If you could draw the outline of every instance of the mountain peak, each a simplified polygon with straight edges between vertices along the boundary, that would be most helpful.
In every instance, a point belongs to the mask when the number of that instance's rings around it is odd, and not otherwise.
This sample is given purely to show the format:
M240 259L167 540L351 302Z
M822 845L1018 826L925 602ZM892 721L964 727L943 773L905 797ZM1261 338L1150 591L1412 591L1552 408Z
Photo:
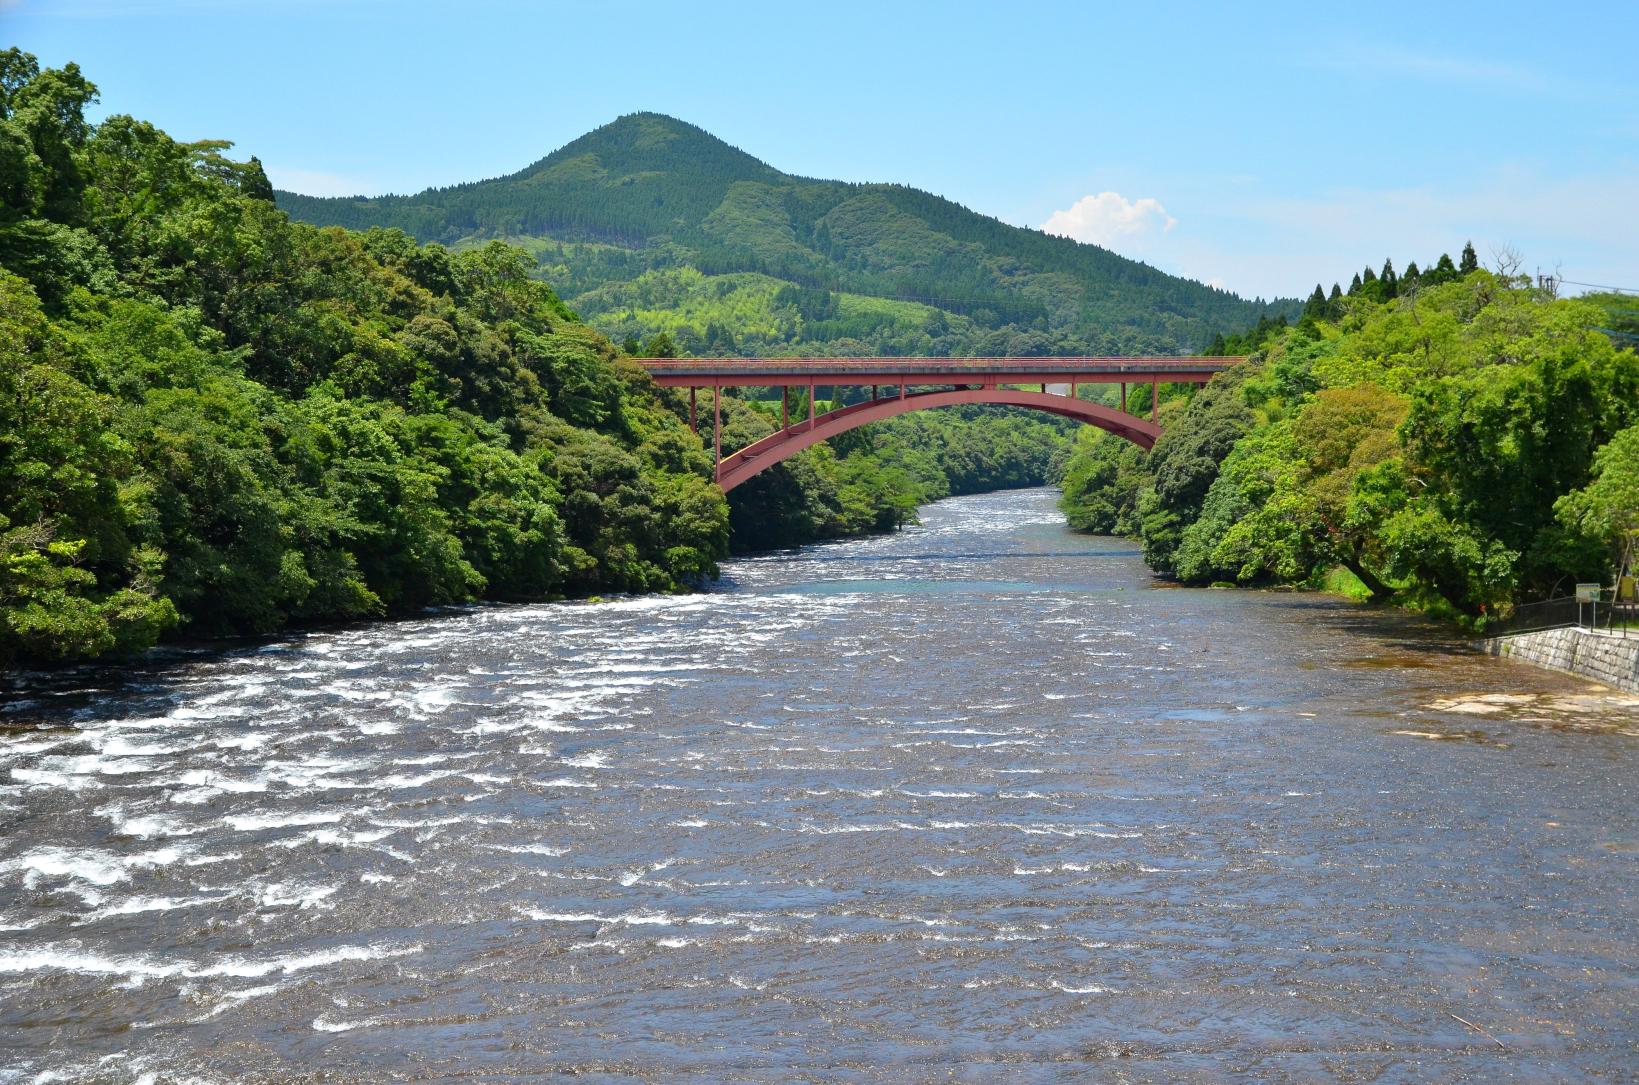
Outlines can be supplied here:
M682 171L729 180L776 180L782 176L777 170L697 126L662 113L637 112L621 116L573 141L507 179L524 179L576 161L588 164L590 158L607 178L618 179L647 173Z

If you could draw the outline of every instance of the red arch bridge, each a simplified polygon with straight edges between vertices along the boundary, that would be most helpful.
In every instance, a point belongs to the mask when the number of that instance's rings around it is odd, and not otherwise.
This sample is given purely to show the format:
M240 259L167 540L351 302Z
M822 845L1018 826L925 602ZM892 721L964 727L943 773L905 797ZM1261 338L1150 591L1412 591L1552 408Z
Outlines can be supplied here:
M1161 433L1155 415L1160 383L1206 383L1213 375L1245 360L1241 357L1166 357L798 358L723 358L639 359L639 363L663 386L689 389L690 424L697 430L697 391L709 388L713 397L713 426L717 481L726 492L803 449L850 429L911 411L964 404L1003 404L1045 411L1101 427L1148 449ZM781 388L782 429L724 458L721 451L721 389L731 386ZM812 406L815 388L871 387L870 399L790 422L790 388L806 388ZM1081 399L1077 394L1081 384L1114 383L1121 385L1119 409ZM1127 412L1128 385L1148 384L1151 390L1149 419Z

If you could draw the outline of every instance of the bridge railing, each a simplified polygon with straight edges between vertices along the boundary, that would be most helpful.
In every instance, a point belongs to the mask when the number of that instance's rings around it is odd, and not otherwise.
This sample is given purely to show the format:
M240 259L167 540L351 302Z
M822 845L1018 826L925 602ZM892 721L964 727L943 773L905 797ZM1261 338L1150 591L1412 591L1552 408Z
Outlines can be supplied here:
M636 359L644 368L654 373L709 375L714 372L778 371L780 375L810 373L829 375L856 372L892 371L941 373L958 372L1102 372L1225 369L1245 360L1241 357L1197 356L1067 356L910 357L900 356L830 358L805 356L801 357L705 357L670 359Z

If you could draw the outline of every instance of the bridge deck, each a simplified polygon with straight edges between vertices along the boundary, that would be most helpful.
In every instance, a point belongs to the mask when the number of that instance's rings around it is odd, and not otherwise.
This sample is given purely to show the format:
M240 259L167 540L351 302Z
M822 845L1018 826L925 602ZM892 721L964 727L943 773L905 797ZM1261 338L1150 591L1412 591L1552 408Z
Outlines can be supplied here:
M981 385L1049 383L1160 382L1203 383L1213 375L1246 360L1242 357L1160 356L1087 356L1079 357L801 357L637 359L661 385L707 387L809 383L828 386L843 384L977 384Z

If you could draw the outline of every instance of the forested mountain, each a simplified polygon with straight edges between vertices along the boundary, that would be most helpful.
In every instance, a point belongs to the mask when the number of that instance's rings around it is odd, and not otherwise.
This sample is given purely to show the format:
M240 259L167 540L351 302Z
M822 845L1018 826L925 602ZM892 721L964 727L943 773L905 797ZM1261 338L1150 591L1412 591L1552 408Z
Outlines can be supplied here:
M1250 326L1264 316L1296 315L1297 302L1264 304L1173 276L1092 245L1008 225L930 194L900 185L811 180L785 174L693 126L659 114L623 116L510 176L403 196L322 199L279 191L276 201L298 221L360 229L384 225L458 249L493 238L513 241L535 253L541 275L586 320L616 341L644 341L664 331L684 353L960 354L1183 353L1203 347L1216 333Z

